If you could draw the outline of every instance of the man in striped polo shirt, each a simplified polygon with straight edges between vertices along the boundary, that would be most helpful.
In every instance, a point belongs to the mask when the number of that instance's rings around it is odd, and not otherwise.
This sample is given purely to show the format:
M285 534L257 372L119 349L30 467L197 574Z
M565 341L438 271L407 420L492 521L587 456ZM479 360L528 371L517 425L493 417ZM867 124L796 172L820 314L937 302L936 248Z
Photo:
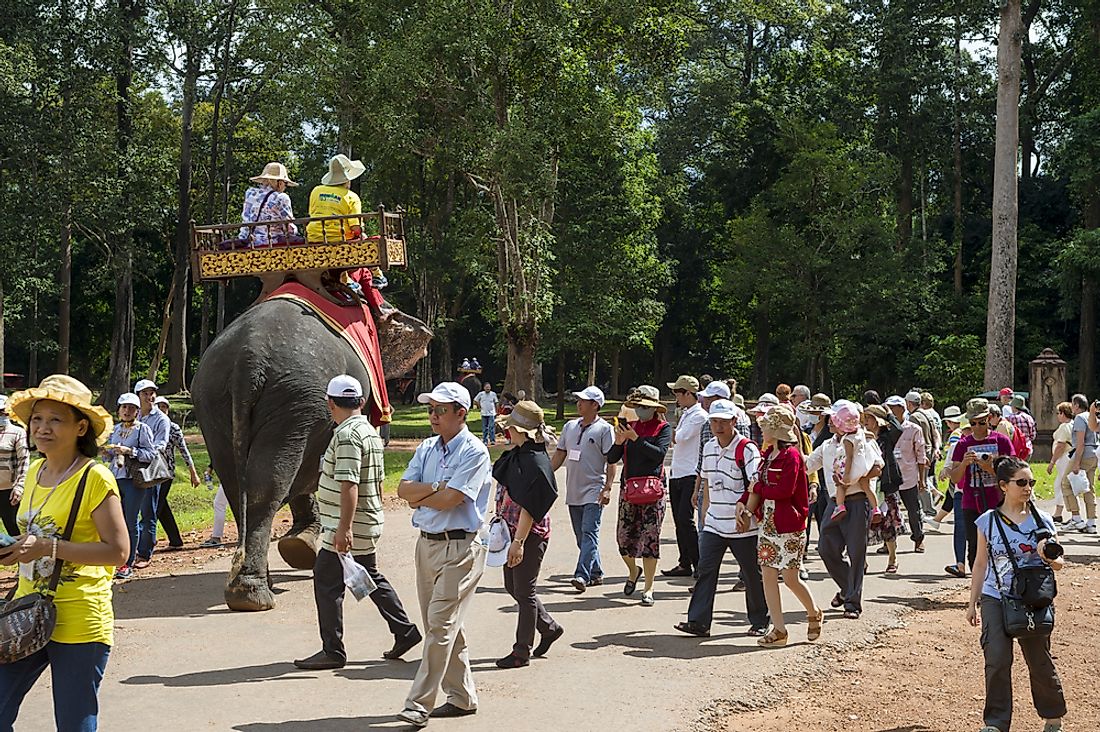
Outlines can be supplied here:
M704 637L709 636L719 572L724 554L728 549L738 562L746 588L746 605L751 634L759 636L766 632L770 622L757 555L757 526L753 518L747 531L742 532L737 529L738 504L759 472L761 455L756 445L734 429L737 407L731 400L719 399L710 404L708 415L713 438L704 446L701 475L702 500L704 519L699 541L699 576L688 608L688 620L674 626L683 633Z
M298 668L313 670L342 668L347 659L343 641L343 619L342 606L345 590L340 554L349 554L367 571L377 588L369 594L395 638L394 647L382 656L396 660L422 640L421 634L408 617L397 594L376 566L376 548L382 534L384 515L381 498L384 478L383 447L379 433L362 412L364 402L362 384L351 376L341 375L332 379L327 387L328 407L336 424L336 429L324 456L317 495L322 530L321 544L314 567L314 591L323 650L308 658L294 661Z

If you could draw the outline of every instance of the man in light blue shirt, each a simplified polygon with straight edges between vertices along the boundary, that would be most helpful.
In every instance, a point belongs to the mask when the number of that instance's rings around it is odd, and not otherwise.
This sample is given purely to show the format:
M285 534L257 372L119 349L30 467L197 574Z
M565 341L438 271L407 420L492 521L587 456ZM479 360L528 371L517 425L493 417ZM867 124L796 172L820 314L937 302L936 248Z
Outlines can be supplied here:
M155 405L158 389L157 385L152 380L144 379L135 383L134 392L139 396L140 404L139 422L150 429L154 449L167 459L167 448L170 436L171 424L169 417ZM142 569L149 566L157 539L157 520L161 501L165 499L173 481L171 477L154 488L148 489L151 497L152 522L151 531L142 533L139 537L134 565L134 569Z
M397 494L414 508L412 523L420 532L415 557L418 596L425 633L422 661L399 719L421 728L427 725L429 717L459 717L476 713L477 702L464 631L464 617L484 570L486 550L478 534L485 521L492 481L488 448L466 428L466 417L471 405L469 392L457 382L442 382L429 393L419 395L418 402L428 405L431 427L436 436L421 442L400 482ZM432 709L441 685L448 701L439 707Z

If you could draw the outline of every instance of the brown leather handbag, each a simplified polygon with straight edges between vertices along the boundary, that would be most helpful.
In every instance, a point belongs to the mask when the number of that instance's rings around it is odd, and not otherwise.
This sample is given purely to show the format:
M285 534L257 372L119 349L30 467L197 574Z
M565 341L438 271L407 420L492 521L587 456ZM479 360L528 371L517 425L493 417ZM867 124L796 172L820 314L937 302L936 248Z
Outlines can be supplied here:
M12 600L18 585L12 591L0 610L0 663L11 663L27 658L43 648L49 641L56 625L57 613L54 597L64 564L64 560L55 560L53 573L46 593L37 592ZM66 526L60 539L66 541L70 540L81 503L91 465L84 470L78 486Z

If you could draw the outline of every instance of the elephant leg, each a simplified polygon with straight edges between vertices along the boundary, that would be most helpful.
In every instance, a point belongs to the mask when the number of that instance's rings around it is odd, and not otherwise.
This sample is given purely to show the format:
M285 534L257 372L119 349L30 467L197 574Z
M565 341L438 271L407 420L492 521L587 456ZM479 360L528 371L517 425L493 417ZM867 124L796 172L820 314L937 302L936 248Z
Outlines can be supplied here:
M267 552L270 545L273 519L280 503L249 500L244 519L245 530L233 559L233 564L224 594L226 603L230 609L241 611L256 611L272 609L276 604L269 577Z
M320 524L315 493L311 492L292 497L289 501L294 521L291 528L278 543L278 549L283 560L294 569L313 569L320 543Z

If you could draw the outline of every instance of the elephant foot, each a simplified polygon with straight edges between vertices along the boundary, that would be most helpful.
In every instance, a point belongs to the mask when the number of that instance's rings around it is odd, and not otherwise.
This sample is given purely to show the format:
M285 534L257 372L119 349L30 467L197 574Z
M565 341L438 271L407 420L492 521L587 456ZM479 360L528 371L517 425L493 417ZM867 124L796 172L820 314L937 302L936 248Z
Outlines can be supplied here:
M315 565L319 543L319 527L310 527L298 533L285 535L278 543L278 549L281 556L288 565L295 569L312 569Z
M232 610L249 612L269 610L275 608L275 596L266 578L246 577L238 576L227 584L224 595L227 606Z

